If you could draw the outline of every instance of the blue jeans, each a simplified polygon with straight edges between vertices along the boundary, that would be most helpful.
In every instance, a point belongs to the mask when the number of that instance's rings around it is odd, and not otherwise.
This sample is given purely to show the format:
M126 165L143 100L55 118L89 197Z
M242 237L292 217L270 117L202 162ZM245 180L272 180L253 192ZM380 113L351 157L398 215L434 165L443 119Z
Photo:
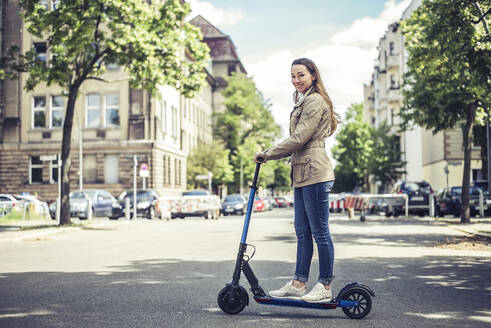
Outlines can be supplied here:
M294 223L297 239L297 256L296 269L294 279L300 281L304 282L308 281L309 273L313 251L313 236L317 245L319 257L319 275L318 282L325 284L330 284L333 279L334 251L333 243L330 234L328 221L329 217L329 194L335 181L328 181L302 187L298 187L294 188Z

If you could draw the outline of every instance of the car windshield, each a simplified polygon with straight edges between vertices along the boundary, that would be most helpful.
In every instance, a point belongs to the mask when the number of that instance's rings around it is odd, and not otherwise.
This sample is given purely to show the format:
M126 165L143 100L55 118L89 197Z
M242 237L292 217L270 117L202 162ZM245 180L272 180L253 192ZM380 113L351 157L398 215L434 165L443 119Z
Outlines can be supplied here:
M224 201L227 202L232 202L241 201L242 199L242 197L237 195L233 195L235 196L229 196L225 197Z
M70 198L75 199L85 199L85 194L82 192L73 192L70 196Z
M405 182L404 188L405 190L410 191L415 191L419 190L419 185L416 183L411 182L407 182L406 184Z
M86 195L93 201L95 201L96 197L96 191L85 191Z
M462 194L462 188L460 187L456 187L452 189L452 194L455 196L461 196ZM470 195L479 195L479 193L480 189L476 187L470 187L469 191Z
M195 191L190 191L184 192L183 191L182 196L204 196L208 195L208 192L204 190L193 190Z
M137 191L137 200L140 199L150 199L151 197L150 193L147 191ZM122 195L121 199L127 198L132 199L134 198L134 194L132 189L131 191L127 191Z

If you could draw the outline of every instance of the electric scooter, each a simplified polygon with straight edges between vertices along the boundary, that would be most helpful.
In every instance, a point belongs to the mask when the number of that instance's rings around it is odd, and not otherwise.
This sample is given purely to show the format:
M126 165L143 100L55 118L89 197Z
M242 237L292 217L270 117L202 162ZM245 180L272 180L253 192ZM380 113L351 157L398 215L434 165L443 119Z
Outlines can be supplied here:
M368 315L371 310L374 293L368 286L354 282L345 286L339 291L338 295L329 302L321 303L313 303L291 298L277 298L267 295L261 287L249 263L256 250L254 246L246 243L247 236L255 195L257 188L257 182L261 163L256 164L253 182L251 188L243 229L233 276L232 282L227 284L218 294L218 304L221 310L229 314L239 314L249 303L249 298L246 289L239 284L240 278L242 271L248 281L255 301L261 304L316 309L334 309L340 307L347 316L354 319L360 319ZM249 245L252 246L254 250L251 256L245 254ZM258 161L263 161L259 157Z

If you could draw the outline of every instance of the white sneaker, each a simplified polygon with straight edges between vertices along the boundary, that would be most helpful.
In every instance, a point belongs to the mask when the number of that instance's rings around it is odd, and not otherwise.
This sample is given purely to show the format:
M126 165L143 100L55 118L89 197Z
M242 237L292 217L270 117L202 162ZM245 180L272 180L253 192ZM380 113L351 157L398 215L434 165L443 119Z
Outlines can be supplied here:
M304 286L300 288L297 288L292 285L293 281L291 281L281 288L280 289L269 292L269 295L276 298L286 298L299 299L306 294L306 287Z
M302 297L300 298L304 301L314 303L321 303L330 302L332 299L332 294L331 287L328 291L322 283L317 283L310 292Z

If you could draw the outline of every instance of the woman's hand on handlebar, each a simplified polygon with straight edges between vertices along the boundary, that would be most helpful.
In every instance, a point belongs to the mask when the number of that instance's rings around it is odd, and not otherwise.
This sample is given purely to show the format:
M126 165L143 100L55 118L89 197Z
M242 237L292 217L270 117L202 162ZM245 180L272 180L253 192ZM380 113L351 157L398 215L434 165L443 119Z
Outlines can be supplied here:
M265 163L267 162L262 154L258 153L257 152L254 156L254 159L255 163L256 163L260 164Z

